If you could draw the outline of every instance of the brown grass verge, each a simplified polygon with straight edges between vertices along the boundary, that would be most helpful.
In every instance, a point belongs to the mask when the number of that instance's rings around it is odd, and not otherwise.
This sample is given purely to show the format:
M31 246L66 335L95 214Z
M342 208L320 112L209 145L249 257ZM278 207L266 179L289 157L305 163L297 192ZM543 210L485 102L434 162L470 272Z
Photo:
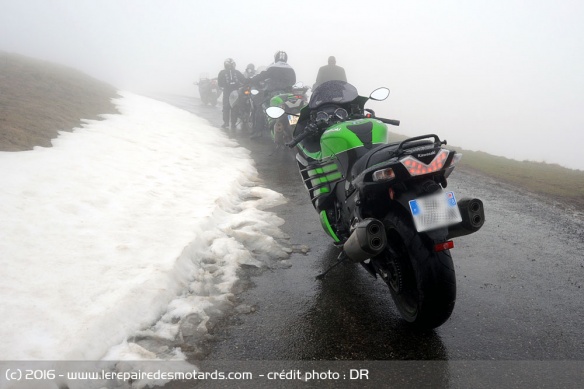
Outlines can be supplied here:
M111 99L118 95L115 88L70 68L13 54L0 52L0 151L17 151L30 150L35 146L51 147L51 139L58 137L58 131L69 131L81 125L81 119L100 119L100 114L117 113Z

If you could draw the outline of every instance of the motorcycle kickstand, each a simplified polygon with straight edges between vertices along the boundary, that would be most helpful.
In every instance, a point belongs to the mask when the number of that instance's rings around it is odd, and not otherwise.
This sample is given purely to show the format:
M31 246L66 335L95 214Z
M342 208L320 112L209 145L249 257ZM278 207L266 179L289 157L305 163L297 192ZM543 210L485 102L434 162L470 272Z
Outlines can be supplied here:
M336 262L332 265L324 272L316 276L317 281L318 280L323 280L328 272L349 258L343 250L339 255Z

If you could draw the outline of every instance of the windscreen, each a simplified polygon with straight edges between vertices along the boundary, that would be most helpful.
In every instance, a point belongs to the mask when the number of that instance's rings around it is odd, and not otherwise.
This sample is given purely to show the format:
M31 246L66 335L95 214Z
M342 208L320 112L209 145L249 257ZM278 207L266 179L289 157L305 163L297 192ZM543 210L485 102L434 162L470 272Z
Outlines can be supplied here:
M342 104L348 103L353 101L359 97L357 89L352 85L347 82L336 80L324 82L313 91L309 104L309 108L313 109L327 103Z

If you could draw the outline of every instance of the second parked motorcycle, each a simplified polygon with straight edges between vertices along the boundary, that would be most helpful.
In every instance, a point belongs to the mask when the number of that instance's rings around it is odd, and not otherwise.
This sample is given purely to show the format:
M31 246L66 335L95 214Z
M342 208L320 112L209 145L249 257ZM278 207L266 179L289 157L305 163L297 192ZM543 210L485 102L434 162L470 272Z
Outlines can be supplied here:
M292 141L292 135L302 108L308 104L308 100L307 93L310 88L299 82L292 86L290 91L275 92L269 99L265 101L262 107L259 107L256 114L260 117L256 118L256 123L268 130L277 148L283 148L287 142ZM281 107L287 114L277 118L271 118L264 113L268 107ZM252 93L257 94L257 91L252 90Z
M270 100L270 106L275 107L279 107L285 110L286 115L276 119L268 118L268 126L273 140L277 148L282 148L287 143L292 140L293 134L301 109L305 107L308 103L307 92L310 89L302 83L297 83L292 88L291 93L282 93L275 96Z

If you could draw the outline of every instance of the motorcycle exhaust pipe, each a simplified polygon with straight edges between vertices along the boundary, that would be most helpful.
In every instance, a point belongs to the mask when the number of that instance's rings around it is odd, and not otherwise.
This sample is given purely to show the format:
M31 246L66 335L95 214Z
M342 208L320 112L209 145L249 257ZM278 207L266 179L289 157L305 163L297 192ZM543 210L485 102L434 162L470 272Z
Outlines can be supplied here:
M344 244L343 246L343 250L349 259L354 262L361 262L380 254L385 248L387 243L385 231L383 223L379 220L375 219L365 219L357 224L350 236Z
M480 199L472 198L473 199L465 198L458 201L458 206L462 217L462 221L454 225L449 227L448 239L468 235L478 231L483 226L485 219L483 203Z

